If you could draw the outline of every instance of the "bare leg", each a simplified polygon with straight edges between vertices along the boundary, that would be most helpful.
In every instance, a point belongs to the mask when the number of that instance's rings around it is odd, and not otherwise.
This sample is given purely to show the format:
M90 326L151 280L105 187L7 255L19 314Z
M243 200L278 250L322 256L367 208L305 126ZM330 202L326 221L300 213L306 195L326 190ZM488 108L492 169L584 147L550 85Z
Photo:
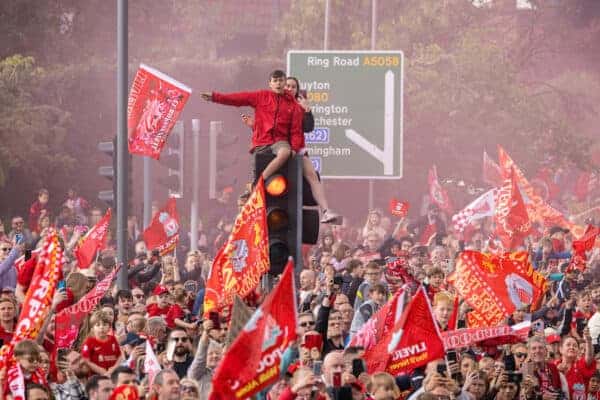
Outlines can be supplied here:
M312 163L309 158L310 157L303 156L303 173L305 177L310 185L313 196L315 200L322 210L328 210L328 205L322 184L319 180Z
M280 148L277 152L275 157L265 168L262 173L262 176L265 180L275 173L279 169L283 166L290 156L292 151L288 148Z

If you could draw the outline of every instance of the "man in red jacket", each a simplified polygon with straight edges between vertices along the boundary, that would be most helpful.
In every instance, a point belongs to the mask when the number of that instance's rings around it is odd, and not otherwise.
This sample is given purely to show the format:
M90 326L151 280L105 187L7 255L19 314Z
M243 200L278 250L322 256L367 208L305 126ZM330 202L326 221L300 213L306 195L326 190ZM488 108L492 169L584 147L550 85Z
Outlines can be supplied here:
M275 157L261 173L265 180L283 166L289 157L299 151L304 146L304 137L302 129L303 112L299 109L293 96L285 91L286 75L282 70L275 70L270 75L268 83L270 90L264 90L226 94L215 92L200 93L203 99L222 104L236 106L249 106L255 108L255 123L253 128L251 153L268 150L272 151Z

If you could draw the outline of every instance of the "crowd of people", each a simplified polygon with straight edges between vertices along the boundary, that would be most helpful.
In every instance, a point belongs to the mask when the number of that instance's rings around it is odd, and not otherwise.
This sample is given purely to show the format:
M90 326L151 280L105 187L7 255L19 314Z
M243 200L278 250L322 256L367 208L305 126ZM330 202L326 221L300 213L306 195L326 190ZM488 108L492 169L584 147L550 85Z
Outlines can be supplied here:
M305 172L323 213L319 244L307 248L298 281L297 340L284 354L279 380L255 397L263 399L488 400L599 400L600 376L597 360L600 356L600 246L594 245L586 256L583 269L571 266L573 233L561 226L537 227L518 250L527 251L535 270L551 283L540 304L527 304L506 317L508 326L531 320L530 336L523 342L493 346L474 345L447 353L445 357L396 376L380 371L369 371L363 357L365 348L351 341L399 289L413 294L423 285L440 332L468 326L469 302L457 296L457 291L446 278L455 270L456 257L464 250L498 253L498 243L493 238L493 218L480 218L464 232L454 232L447 215L434 203L427 205L423 216L397 217L377 209L369 210L363 226L330 225L339 216L330 210L314 169ZM129 217L128 232L130 261L126 266L130 289L119 289L114 285L85 320L71 348L55 350L54 316L62 310L78 302L116 267L115 244L110 234L107 245L89 268L79 268L73 251L87 231L101 220L104 212L70 190L58 211L48 208L50 192L41 188L27 215L12 216L8 233L0 222L0 341L10 344L34 272L28 262L52 229L58 233L65 255L61 281L54 296L51 313L36 340L23 340L14 344L14 356L25 378L27 400L207 399L211 391L213 375L239 330L228 306L204 317L203 304L205 285L215 256L231 232L238 205L232 204L232 188L224 188L197 228L198 250L191 252L190 235L183 233L175 254L162 256L143 242L136 218ZM298 82L275 71L269 82L272 92L281 97L286 84L297 94L286 99L291 115L286 123L291 125L295 106L309 122L310 107L298 94ZM236 96L205 92L205 99L227 104L256 106L272 100L269 94ZM272 143L263 137L252 144L274 154L276 165L294 152L302 153L303 143ZM162 369L150 380L143 364L150 348ZM259 288L245 300L250 310L259 306L267 293ZM3 398L12 399L5 369L0 375ZM258 111L250 125L257 126L271 117ZM305 130L296 125L294 135Z
M600 321L600 247L594 246L584 271L568 267L573 234L557 226L529 238L527 250L537 270L553 282L540 308L533 310L524 306L506 320L510 325L531 318L533 328L526 342L490 348L467 347L454 359L440 359L426 366L395 377L383 372L369 374L362 359L364 348L349 345L352 337L380 309L399 287L413 291L421 283L427 290L439 328L447 331L456 291L445 279L453 271L456 255L463 249L488 251L491 223L482 219L466 241L445 225L447 217L433 204L425 216L412 219L387 216L380 210L369 211L364 226L323 225L319 243L309 249L298 282L298 341L285 359L282 377L260 396L270 399L346 398L359 399L487 399L598 400L600 373L598 369ZM226 224L231 224L220 219L212 229L199 229L200 251L184 251L189 242L183 239L177 251L186 257L160 256L146 248L133 219L129 225L134 253L128 269L130 290L112 290L85 321L74 346L55 355L52 326L44 330L36 342L28 340L17 343L14 354L26 376L28 399L110 399L133 385L139 398L179 399L206 399L210 391L212 375L233 339L229 333L231 309L203 319L202 304L204 285ZM71 251L83 233L103 216L103 210L90 206L72 190L57 214L47 208L49 192L42 188L27 217L13 216L9 232L3 232L0 249L0 340L5 344L10 342L28 284L25 272L14 267L17 258L34 250L51 226L57 229L67 255L63 269L66 285L57 291L52 306L53 314L79 300L115 267L115 246L112 240L89 269L79 270ZM143 367L147 340L157 355L162 369L149 386ZM392 272L390 261L404 257L408 278ZM466 327L467 303L460 299L457 327ZM219 200L232 213L235 206L226 199L230 191L226 189ZM46 387L35 377L40 370L47 374Z

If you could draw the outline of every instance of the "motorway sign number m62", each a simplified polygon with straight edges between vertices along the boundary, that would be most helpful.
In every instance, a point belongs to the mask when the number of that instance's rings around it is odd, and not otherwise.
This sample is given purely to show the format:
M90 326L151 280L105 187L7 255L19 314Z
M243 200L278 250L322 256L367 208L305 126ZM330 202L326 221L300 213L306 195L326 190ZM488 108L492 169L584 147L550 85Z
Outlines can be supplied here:
M403 130L403 53L399 51L333 51L291 50L287 56L287 74L299 78L301 90L306 90L315 120L315 128L313 132L305 134L306 145L313 164L323 178L352 179L398 179L402 178Z

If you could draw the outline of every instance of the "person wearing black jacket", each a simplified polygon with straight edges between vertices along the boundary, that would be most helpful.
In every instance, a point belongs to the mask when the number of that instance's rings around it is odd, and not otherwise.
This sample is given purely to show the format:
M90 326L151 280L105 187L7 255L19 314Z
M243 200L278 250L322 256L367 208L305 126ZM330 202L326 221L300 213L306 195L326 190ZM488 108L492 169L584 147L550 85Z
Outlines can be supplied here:
M344 344L342 330L342 316L340 312L331 309L332 304L331 299L331 293L329 290L324 296L317 315L315 330L323 336L323 356L332 351L344 349Z
M141 262L136 265L130 267L128 273L128 280L131 287L141 287L152 280L157 276L161 269L162 263L158 260L147 264L143 262Z

